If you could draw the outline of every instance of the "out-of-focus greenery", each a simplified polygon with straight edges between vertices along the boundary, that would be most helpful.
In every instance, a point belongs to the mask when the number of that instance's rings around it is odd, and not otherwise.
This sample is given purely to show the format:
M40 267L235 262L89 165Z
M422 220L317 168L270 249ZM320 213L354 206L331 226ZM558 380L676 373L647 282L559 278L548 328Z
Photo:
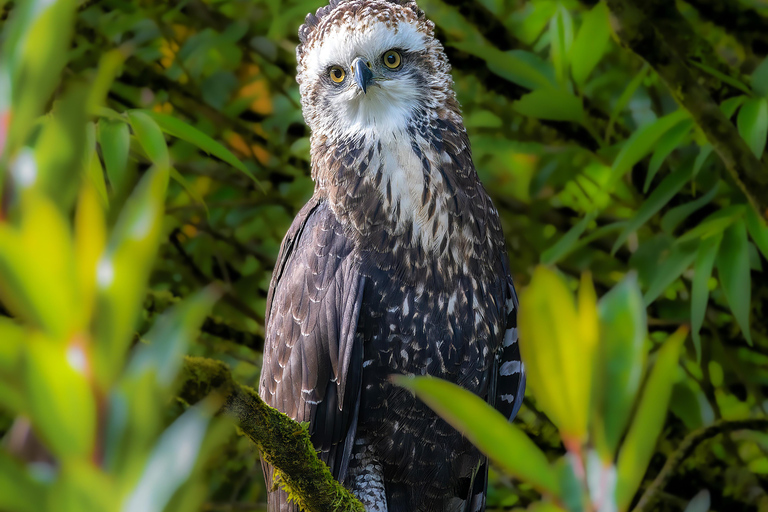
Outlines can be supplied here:
M763 422L768 408L768 187L768 29L768 4L763 0L608 0L598 3L588 0L421 0L450 58L477 168L502 217L515 279L522 292L521 328L530 384L524 407L512 427L485 413L482 405L431 380L414 382L436 389L416 391L464 429L495 461L488 501L491 510L627 510L651 487L654 501L643 510L768 510L768 436ZM123 0L0 0L0 435L0 510L263 510L265 493L258 457L250 441L227 427L208 429L210 402L191 407L174 398L176 376L183 353L225 360L238 383L253 385L258 381L266 292L279 244L292 219L313 190L308 170L308 132L301 117L294 56L297 26L324 0L197 0L128 2ZM472 425L439 404L440 394L452 404L464 404Z

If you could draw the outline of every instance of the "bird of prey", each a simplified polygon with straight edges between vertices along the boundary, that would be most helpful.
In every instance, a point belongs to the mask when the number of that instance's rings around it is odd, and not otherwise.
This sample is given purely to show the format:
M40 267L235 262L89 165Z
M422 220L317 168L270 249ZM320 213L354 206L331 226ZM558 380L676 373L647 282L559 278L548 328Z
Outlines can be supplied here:
M453 382L486 400L510 419L515 416L524 395L525 374L517 342L516 315L518 306L498 214L477 176L444 49L434 35L434 25L412 0L335 0L308 16L299 30L298 73L303 114L311 132L311 172L315 185L314 194L295 219L282 244L267 299L266 336L259 393L267 403L298 421L307 422L313 443L334 476L360 499L369 512L441 511L474 512L484 510L488 462L468 440L407 391L389 382L391 374L429 375ZM281 489L271 489L268 510L282 512L299 510ZM271 467L264 468L271 487Z

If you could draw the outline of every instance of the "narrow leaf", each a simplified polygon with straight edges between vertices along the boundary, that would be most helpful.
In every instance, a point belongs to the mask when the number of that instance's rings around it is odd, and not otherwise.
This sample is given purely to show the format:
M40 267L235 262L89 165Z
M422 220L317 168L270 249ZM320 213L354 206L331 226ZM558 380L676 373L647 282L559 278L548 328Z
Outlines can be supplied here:
M130 134L128 125L123 122L104 119L100 119L98 125L98 138L108 177L113 190L120 190L125 186L127 178L126 171L130 146Z
M616 120L623 110L624 110L634 94L641 84L650 69L648 65L644 65L643 67L632 80L624 90L614 106L609 118L604 139L607 143L611 139L613 132L613 127Z
M584 118L584 113L581 100L569 92L557 89L539 89L523 96L520 100L513 103L513 108L521 114L540 119L548 120L582 122Z
M687 270L695 258L698 245L696 241L685 243L678 243L674 245L667 256L659 263L651 281L648 285L647 289L644 295L644 301L646 305L651 304L662 293L686 270Z
M696 353L697 362L701 363L701 342L699 332L703 324L709 297L708 281L711 276L715 260L722 237L722 233L717 235L704 239L699 247L694 267L694 277L692 285L691 298L691 323L692 337Z
M592 71L602 58L608 46L610 39L610 31L607 6L604 2L600 2L584 16L583 22L574 41L571 52L572 75L578 87L582 88Z
M487 45L464 42L452 43L452 47L480 58L485 61L491 71L498 76L532 90L540 88L552 88L556 85L539 69L530 63L530 59L521 58L520 51L503 52Z
M617 471L616 503L619 510L623 511L627 509L644 476L651 458L659 435L663 427L672 390L677 374L677 368L680 350L689 329L684 325L668 338L660 350L643 391L641 400L618 457Z
M596 216L597 212L591 212L578 222L553 245L542 253L541 258L542 263L548 265L556 263L570 252L589 224Z
M668 211L663 217L661 221L661 227L664 232L671 234L681 222L687 218L693 213L712 201L720 188L718 183L706 194L695 200L673 208Z
M482 452L507 473L529 483L538 490L555 496L559 496L559 486L557 473L549 464L543 452L518 428L510 423L501 414L475 395L456 385L440 379L429 377L418 377L394 376L393 381L397 384L410 390L450 424L469 439Z
M739 90L749 95L751 93L750 88L740 81L721 72L716 69L689 58L688 62L698 68Z
M642 192L647 193L651 182L663 163L673 150L679 146L690 132L694 124L692 120L685 120L672 128L664 138L657 145L649 164L648 172Z
M749 345L752 345L750 326L751 292L751 282L749 258L749 245L747 239L747 233L745 221L740 218L725 230L723 239L717 260L717 265L723 291L735 318L741 329Z
M755 156L760 159L765 148L768 137L768 98L754 98L747 100L740 110L737 119L738 130L743 139L745 140Z
M750 235L753 241L765 258L768 259L768 227L764 218L761 218L753 208L747 208L746 213L746 224Z
M128 114L134 134L147 155L152 162L165 170L170 167L170 159L167 144L160 128L156 122L148 115L144 111L128 111Z
M708 237L722 232L734 222L744 216L746 209L744 204L736 204L723 208L712 214L702 221L699 225L687 232L679 238L679 242L683 243Z
M550 41L550 53L555 69L557 79L559 83L564 83L568 75L569 58L568 58L573 41L573 22L568 10L561 5L559 5L553 17L551 18L549 27Z

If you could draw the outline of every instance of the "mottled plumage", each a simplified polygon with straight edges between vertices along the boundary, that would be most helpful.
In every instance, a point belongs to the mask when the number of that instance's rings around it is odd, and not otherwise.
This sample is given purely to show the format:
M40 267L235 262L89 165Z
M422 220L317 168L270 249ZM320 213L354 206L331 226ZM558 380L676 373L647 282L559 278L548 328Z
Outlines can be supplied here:
M467 440L410 393L389 383L391 374L431 375L452 381L483 398L512 419L521 403L525 384L516 331L517 300L508 267L505 245L497 212L478 179L443 48L433 35L433 25L412 1L403 0L335 0L308 17L299 31L298 74L304 116L311 130L312 175L317 187L311 200L297 215L282 245L267 301L267 331L260 394L268 403L300 421L308 421L313 442L334 475L361 499L369 511L483 511L488 472L485 459ZM270 492L269 511L295 511L283 491ZM265 467L269 484L272 468Z

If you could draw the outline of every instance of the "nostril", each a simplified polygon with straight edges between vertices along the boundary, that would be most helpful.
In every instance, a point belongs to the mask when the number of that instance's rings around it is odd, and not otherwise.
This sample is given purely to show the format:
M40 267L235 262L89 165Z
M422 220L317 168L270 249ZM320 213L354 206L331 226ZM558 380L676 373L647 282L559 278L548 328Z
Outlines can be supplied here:
M372 66L370 62L368 61L367 60L366 64L369 69L372 69Z

